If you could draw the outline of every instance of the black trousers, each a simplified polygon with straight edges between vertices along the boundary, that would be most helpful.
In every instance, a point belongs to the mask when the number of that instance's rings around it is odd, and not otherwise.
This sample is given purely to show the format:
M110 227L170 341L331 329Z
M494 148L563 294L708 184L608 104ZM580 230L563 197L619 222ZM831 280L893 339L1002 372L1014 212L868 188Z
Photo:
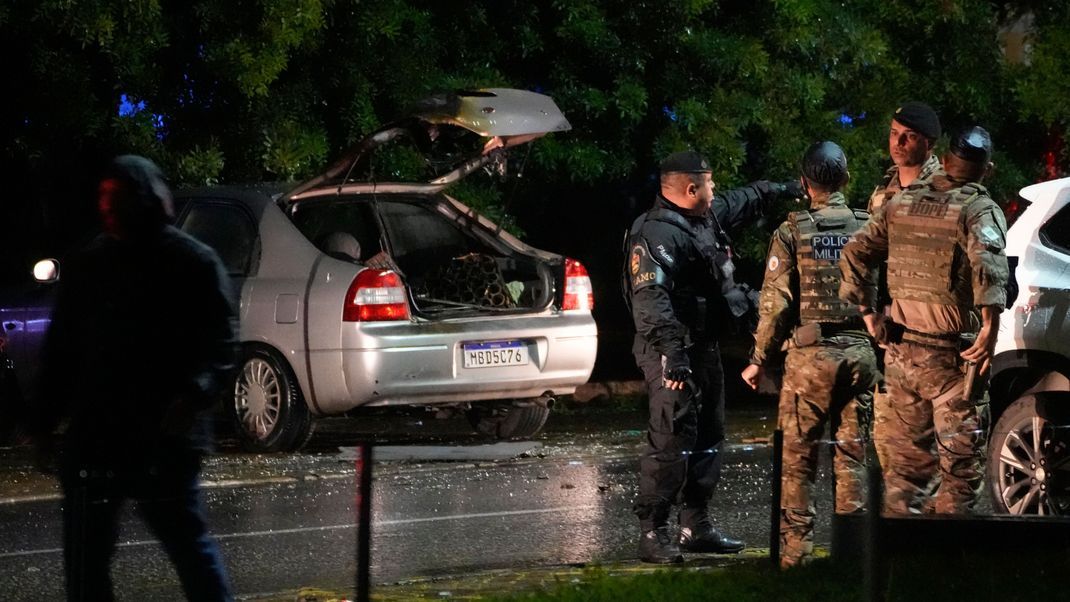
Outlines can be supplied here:
M131 459L79 462L76 454L68 452L60 472L63 489L64 548L68 601L111 601L113 596L109 567L117 543L121 507L126 499L133 500L141 516L158 538L174 565L188 600L209 602L233 600L224 566L216 542L208 533L198 481L201 463L201 452L177 448L169 453L139 453L131 450Z
M707 505L720 478L722 459L721 447L725 436L724 419L724 373L716 341L696 343L689 351L693 378L683 390L669 390L663 386L661 356L641 337L637 335L633 348L637 364L643 372L649 397L649 420L646 445L640 461L639 494L634 509L644 531L666 524L674 504L682 504L680 520L682 526L692 526L705 517Z

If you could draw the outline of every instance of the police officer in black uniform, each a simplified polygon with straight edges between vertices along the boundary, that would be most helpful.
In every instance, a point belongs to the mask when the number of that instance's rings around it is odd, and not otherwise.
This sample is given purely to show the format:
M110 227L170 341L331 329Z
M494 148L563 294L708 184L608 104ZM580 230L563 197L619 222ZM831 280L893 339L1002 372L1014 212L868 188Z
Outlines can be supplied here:
M724 377L717 343L718 325L739 317L751 306L745 294L734 284L730 242L727 232L757 219L769 203L781 196L801 196L798 183L779 184L763 181L715 196L709 163L697 152L687 151L672 154L661 163L661 190L652 207L635 221L627 236L626 288L637 332L633 352L646 381L650 415L645 452L640 462L639 495L634 508L641 524L640 557L645 562L666 563L682 561L681 551L738 553L745 545L716 531L708 517L707 506L720 475L722 459L720 449L724 436ZM680 504L680 534L674 539L667 526L673 505Z

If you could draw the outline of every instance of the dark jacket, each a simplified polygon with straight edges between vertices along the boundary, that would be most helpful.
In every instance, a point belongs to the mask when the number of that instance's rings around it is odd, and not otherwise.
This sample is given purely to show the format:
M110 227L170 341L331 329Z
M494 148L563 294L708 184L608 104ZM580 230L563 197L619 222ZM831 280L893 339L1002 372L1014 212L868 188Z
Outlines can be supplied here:
M733 285L729 234L761 217L764 208L786 191L782 185L761 181L748 186L715 195L710 212L700 217L686 215L659 193L652 208L637 219L630 230L627 245L629 255L625 271L633 318L637 332L663 356L671 367L688 367L686 348L695 341L713 339L718 333L720 323L730 315L725 295Z
M70 417L64 448L105 463L161 447L208 448L212 440L202 411L216 403L235 360L236 316L231 300L228 277L215 253L208 247L173 227L168 226L136 241L121 241L102 235L66 264L45 346L42 397L37 409L36 430L49 432L65 417Z

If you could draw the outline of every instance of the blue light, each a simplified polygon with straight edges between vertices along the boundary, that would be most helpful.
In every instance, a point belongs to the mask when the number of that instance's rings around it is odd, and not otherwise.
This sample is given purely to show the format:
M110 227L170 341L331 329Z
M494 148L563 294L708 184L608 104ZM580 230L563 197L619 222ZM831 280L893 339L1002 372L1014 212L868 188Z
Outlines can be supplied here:
M151 115L152 121L155 131L155 137L159 140L163 140L165 136L166 123L162 115L153 113Z
M118 115L121 117L129 117L135 115L146 108L145 101L132 102L130 98L125 94L120 95L120 102L118 110Z
M841 113L838 118L838 121L841 126L847 128L852 127L854 119L846 113Z
M663 113L672 121L674 122L678 120L678 116L674 110L667 105L662 108Z

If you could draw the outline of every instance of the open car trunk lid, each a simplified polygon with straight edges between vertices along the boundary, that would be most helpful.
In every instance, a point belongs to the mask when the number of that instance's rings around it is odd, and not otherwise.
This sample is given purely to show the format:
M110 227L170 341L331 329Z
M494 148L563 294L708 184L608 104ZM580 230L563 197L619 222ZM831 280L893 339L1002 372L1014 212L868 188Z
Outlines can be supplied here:
M409 183L410 187L421 183L423 192L435 192L490 163L503 162L505 149L527 143L548 133L570 130L570 124L550 97L530 91L500 88L438 94L417 103L412 117L384 126L348 150L322 173L300 184L282 196L280 202L287 203L325 194L345 192L350 184L361 186L383 186L370 181L353 182L350 178L357 164L379 148L402 137L409 137L420 149L429 149L443 127L459 128L490 139L487 144L459 162L452 170L427 182ZM388 191L396 184L386 184Z
M429 318L542 311L552 304L560 291L563 257L532 248L504 232L457 201L442 194L444 187L485 166L494 165L504 170L507 149L529 142L547 133L571 129L568 122L550 97L529 91L496 88L438 95L420 102L411 118L385 126L353 147L323 173L303 183L281 197L280 203L309 240L331 255L338 256L335 249L325 247L332 234L342 232L358 238L356 263L376 268L393 269L403 276L416 314ZM371 156L376 150L402 138L409 138L419 150L430 149L446 127L489 138L459 158L447 173L419 182L378 182L351 178L357 163Z

